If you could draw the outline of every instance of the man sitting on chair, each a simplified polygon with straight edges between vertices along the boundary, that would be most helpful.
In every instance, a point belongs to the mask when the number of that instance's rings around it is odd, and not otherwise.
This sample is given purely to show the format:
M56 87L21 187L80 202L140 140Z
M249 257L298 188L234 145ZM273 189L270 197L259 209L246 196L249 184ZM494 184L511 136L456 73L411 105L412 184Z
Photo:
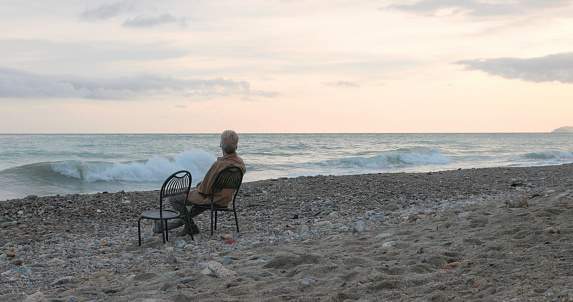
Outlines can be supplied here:
M220 145L223 155L222 157L218 157L206 174L203 180L196 185L196 189L189 192L186 200L184 195L171 197L167 199L173 208L180 213L180 219L169 220L167 225L168 229L173 229L185 224L185 228L176 234L178 236L184 236L191 233L198 234L199 230L192 218L206 210L202 209L194 208L191 214L191 225L187 225L187 220L184 207L194 205L211 205L211 192L214 179L217 174L225 168L232 165L240 167L245 174L246 169L242 158L237 155L236 151L239 139L238 135L232 130L226 130L221 135L221 140ZM233 196L233 189L224 189L214 194L214 206L227 207L232 200ZM161 233L161 223L156 223L155 232Z

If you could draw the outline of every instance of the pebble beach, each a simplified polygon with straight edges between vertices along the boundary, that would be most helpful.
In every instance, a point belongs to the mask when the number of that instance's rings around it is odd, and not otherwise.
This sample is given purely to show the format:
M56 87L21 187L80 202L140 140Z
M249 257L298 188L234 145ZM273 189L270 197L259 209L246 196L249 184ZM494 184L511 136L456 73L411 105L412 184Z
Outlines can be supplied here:
M236 231L231 213L221 213L215 234L209 237L209 216L207 211L195 220L201 231L193 240L189 237L176 237L172 230L168 243L162 244L161 235L154 234L152 221L142 220L142 246L138 246L137 223L139 213L157 206L158 191L35 196L0 202L0 301L139 301L408 301L573 301L573 164L553 166L469 169L423 173L389 173L341 176L320 176L273 179L244 183L237 200L240 232Z

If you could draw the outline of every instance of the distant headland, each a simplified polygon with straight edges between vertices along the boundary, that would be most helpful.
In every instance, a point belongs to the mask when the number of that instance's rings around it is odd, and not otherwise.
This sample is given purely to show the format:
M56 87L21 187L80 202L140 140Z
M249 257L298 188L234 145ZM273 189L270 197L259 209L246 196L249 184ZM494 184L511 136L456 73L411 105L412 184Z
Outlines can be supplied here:
M552 131L552 133L573 133L573 127L569 126L564 126L566 127L561 127Z

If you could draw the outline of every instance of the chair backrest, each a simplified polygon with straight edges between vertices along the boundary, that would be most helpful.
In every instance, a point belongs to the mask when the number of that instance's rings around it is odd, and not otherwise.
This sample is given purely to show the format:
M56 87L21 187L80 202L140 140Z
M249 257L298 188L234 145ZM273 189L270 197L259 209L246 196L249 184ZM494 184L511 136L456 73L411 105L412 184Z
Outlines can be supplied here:
M190 172L183 170L174 173L166 179L162 186L160 194L160 203L162 203L164 198L183 194L187 195L189 192L191 187L192 177Z
M235 197L242 183L243 175L243 171L240 167L232 165L227 167L219 172L216 176L213 182L212 189L212 197L217 192L223 189L235 189Z

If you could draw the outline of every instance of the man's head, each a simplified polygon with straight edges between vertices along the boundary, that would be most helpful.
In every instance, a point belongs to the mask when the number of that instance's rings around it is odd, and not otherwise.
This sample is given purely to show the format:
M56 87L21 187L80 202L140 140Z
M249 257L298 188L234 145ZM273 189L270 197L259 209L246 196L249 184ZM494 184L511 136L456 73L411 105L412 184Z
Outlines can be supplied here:
M220 146L225 153L230 154L235 152L238 144L239 138L236 132L232 130L225 130L221 135L221 141Z

